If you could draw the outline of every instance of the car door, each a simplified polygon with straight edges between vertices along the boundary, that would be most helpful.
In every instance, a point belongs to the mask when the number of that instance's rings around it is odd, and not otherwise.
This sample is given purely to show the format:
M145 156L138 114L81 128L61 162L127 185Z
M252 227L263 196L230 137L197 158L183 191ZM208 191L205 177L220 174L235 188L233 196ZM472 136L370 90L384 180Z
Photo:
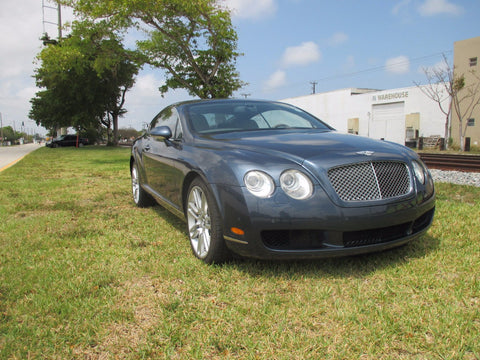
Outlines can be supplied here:
M77 136L75 135L66 135L65 140L64 138L65 144L65 146L76 146L76 142Z
M164 110L153 119L150 125L150 129L161 126L168 126L172 132L172 136L169 140L159 136L148 135L146 139L146 143L144 147L143 161L148 184L153 191L161 198L171 204L180 209L181 207L181 188L183 181L183 174L179 169L179 160L181 157L182 147L182 137L183 133L179 119L178 112L173 106Z

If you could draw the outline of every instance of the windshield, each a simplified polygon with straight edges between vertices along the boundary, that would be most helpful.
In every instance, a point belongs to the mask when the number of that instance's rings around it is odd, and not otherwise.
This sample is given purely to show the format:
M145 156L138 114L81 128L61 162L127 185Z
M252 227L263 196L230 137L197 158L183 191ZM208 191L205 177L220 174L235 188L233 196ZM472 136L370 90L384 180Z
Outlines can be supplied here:
M190 104L187 109L187 112L191 126L196 132L201 134L238 131L276 129L314 129L331 130L333 129L316 118L300 109L290 105L272 102L248 101L234 101L209 102Z

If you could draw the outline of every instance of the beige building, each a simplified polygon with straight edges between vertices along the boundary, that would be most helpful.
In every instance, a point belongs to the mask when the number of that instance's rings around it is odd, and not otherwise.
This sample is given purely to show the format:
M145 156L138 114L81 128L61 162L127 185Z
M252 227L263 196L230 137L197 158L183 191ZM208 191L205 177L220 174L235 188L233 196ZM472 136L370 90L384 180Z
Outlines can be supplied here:
M465 95L466 91L475 90L474 97L460 102L461 111L465 117L462 121L463 129L465 132L466 143L470 142L470 146L480 147L480 104L476 106L473 112L467 111L467 106L470 105L471 101L478 102L480 98L480 86L476 86L480 81L480 37L476 37L470 39L454 42L454 73L456 78L463 75L465 78L465 87L459 94L460 98ZM455 144L460 144L459 119L456 113L452 108L451 135Z

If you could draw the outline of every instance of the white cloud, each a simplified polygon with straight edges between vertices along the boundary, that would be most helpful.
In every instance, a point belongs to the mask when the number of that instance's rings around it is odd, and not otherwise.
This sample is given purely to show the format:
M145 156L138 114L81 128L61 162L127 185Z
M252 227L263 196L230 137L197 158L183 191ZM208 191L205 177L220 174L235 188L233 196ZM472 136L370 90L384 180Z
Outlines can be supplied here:
M119 127L132 127L138 129L145 128L145 124L150 123L154 116L166 106L176 102L192 99L185 89L170 90L163 98L158 88L165 83L163 72L157 69L153 69L147 66L138 74L134 87L127 93L125 107L127 111L124 117L119 120Z
M459 15L463 12L463 8L460 6L452 3L447 0L426 0L419 8L419 13L423 16L433 16L441 14Z
M336 46L346 42L348 39L348 35L342 32L336 32L328 41L328 43L332 46Z
M270 78L265 82L263 90L266 92L269 92L279 88L285 85L286 83L286 72L282 70L278 70L270 76Z
M270 16L276 12L277 8L276 0L219 0L224 3L227 8L231 10L233 16L236 17L246 19L259 19Z
M42 2L37 0L25 0L21 1L7 0L2 0L2 8L0 15L0 110L2 114L4 127L23 122L30 125L34 122L28 119L28 114L31 106L29 101L39 89L35 89L35 80L31 77L34 73L34 67L33 63L36 56L41 50L42 44L40 39L46 30L53 39L57 36L57 29L56 25L43 24L42 7ZM72 19L74 15L67 9L62 7L62 15L63 23ZM57 21L56 17L51 18L50 13L45 12L45 21ZM45 5L53 5L45 0ZM57 11L52 10L55 16Z
M446 64L445 61L442 60L431 66L425 67L419 67L417 71L422 74L428 74L433 75L434 72L443 73L447 73L450 69L450 65Z
M408 57L404 56L399 56L397 57L388 59L385 64L385 70L390 73L397 74L404 74L409 72L410 68L410 62Z
M0 43L2 48L0 59L0 77L2 78L7 76L12 77L27 71L31 71L33 58L40 48L41 44L40 40L41 34L42 17L36 17L37 14L30 7L23 3L18 3L18 9L10 3L2 4L2 11L0 17ZM32 33L32 28L37 31Z
M411 2L411 0L403 0L399 2L393 7L392 12L395 16L396 15L400 14L401 11L408 6Z
M155 95L153 94L158 94L159 90L159 87L163 85L164 81L156 79L153 73L145 73L147 74L142 74L137 77L135 85L135 88L139 95L143 97L151 97Z
M19 90L16 94L16 96L22 99L30 99L34 97L36 93L39 89L38 88L34 86L29 86L31 87L26 87Z
M283 67L298 66L305 66L317 62L321 59L321 53L319 49L318 45L313 42L305 42L301 44L302 45L287 48L282 56L281 63Z

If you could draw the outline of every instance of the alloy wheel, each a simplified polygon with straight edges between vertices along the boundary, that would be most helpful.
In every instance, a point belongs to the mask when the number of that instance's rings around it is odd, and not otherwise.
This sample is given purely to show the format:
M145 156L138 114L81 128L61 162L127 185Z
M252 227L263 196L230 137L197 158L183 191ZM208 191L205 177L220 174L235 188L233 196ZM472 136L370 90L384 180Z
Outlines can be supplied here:
M198 186L193 186L188 196L187 219L191 244L196 256L202 259L207 256L210 248L211 238L210 229L211 231L211 222L207 198L205 192Z
M133 196L135 203L139 204L138 203L139 201L140 187L138 179L138 174L137 170L135 166L134 165L131 172L132 190Z

